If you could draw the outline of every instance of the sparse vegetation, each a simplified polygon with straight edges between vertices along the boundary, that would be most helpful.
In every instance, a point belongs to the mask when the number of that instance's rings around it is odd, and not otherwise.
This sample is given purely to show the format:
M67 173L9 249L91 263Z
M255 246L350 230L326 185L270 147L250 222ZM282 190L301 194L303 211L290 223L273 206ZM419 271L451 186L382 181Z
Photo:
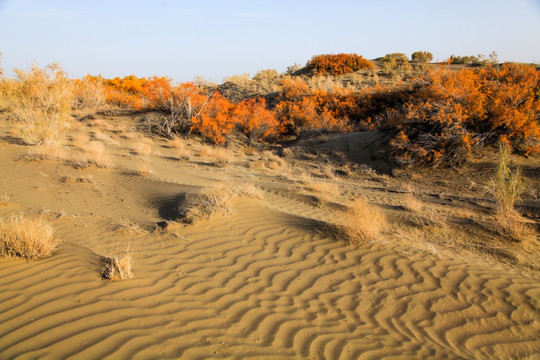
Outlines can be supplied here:
M133 257L133 252L128 248L122 255L118 256L105 256L101 258L102 263L103 267L100 272L103 279L112 280L122 280L129 279L133 277L132 269Z
M241 186L234 185L227 182L219 182L219 183L205 187L190 200L183 204L179 205L179 214L183 222L189 223L193 223L200 219L208 218L216 214L229 214L231 211L231 203L233 199L240 197L244 197L260 199L264 196L262 192L258 187L248 183Z
M335 214L336 218L340 219L341 224L329 226L329 231L338 237L346 239L352 244L357 244L375 241L385 229L387 226L387 221L381 209L372 205L366 200L362 198L357 198L347 204L347 210Z
M0 219L0 255L10 257L17 257L31 260L49 256L57 248L61 241L55 236L53 227L48 222L41 218L36 218L32 219L19 216L13 218L6 222Z
M69 115L73 99L72 84L67 75L58 65L54 63L41 68L34 64L29 71L15 70L17 76L16 79L3 79L1 91L13 116L18 120L20 125L18 129L23 140L28 144L52 144L60 141L70 126L71 120Z
M531 235L533 231L516 209L516 203L520 200L525 188L522 182L521 173L519 169L511 168L511 156L510 151L506 143L501 143L499 153L499 161L493 178L490 183L490 188L497 203L495 218L494 217L496 230L502 235L519 242L529 235Z

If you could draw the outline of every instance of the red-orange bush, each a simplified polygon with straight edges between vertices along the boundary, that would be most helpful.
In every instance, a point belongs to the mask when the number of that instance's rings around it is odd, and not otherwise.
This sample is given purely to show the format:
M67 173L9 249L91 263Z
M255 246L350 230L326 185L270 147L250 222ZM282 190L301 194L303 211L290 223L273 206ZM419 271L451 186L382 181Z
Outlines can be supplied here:
M353 72L364 69L374 69L375 65L370 61L357 54L335 54L316 55L306 64L307 68L313 70L316 75L340 75Z
M122 78L116 77L117 78L105 80L105 90L107 103L114 105L126 107L132 107L136 109L139 109L143 107L143 88L147 81L147 78L139 78L133 75Z
M209 100L198 117L192 118L193 126L193 130L200 134L204 138L218 144L223 144L225 141L225 135L231 133L234 128L234 124L232 120L232 116L233 104L226 99L223 95L216 91Z
M387 116L388 112L379 115L380 124L401 131L391 142L395 157L399 163L459 164L471 157L474 147L487 143L494 143L503 137L517 151L526 154L538 150L538 141L540 137L540 127L538 121L540 113L540 72L532 67L506 64L499 68L490 67L483 69L465 69L458 72L446 71L429 73L423 82L409 88L409 92L401 93L403 102L398 101L392 109L394 116Z
M234 108L232 112L233 120L236 125L242 133L246 136L248 145L252 144L254 140L260 140L271 136L275 136L279 134L280 125L272 111L266 109L266 102L264 98L255 98L238 103Z

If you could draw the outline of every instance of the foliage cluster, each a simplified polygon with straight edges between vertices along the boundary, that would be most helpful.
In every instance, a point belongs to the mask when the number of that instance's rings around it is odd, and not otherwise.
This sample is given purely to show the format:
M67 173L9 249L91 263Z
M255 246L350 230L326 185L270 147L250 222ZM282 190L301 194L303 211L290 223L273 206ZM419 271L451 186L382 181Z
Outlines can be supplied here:
M410 72L412 68L406 55L402 53L393 53L385 55L380 61L383 65L384 72L390 75L403 75Z
M374 69L375 65L370 61L357 54L346 54L343 53L339 54L326 54L313 56L311 60L307 63L306 67L311 70L317 75L324 75L328 74L333 75L342 75L364 69Z

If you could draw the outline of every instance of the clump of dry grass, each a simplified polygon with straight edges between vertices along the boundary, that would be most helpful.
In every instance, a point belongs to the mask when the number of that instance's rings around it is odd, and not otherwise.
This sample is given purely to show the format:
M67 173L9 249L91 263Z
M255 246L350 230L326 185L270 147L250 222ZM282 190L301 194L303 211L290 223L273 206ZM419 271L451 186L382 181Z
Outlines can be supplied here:
M30 260L48 256L57 248L61 241L55 236L53 227L47 222L40 218L28 219L21 216L12 218L9 222L0 221L0 254L3 256L24 258Z
M212 152L211 157L215 165L221 167L225 166L230 163L235 159L235 157L233 153L227 149L223 148L217 148Z
M81 168L85 168L94 165L100 168L108 168L113 167L113 163L111 158L104 144L99 142L92 142L85 145L82 152L78 154L73 156L72 161L75 166Z
M513 169L510 167L511 163L511 155L509 147L504 143L500 145L499 157L499 161L494 175L489 185L490 190L494 196L497 204L496 213L494 217L495 230L503 236L515 241L520 241L534 234L534 230L527 224L519 212L516 210L515 205L520 199L525 190L522 180L520 169Z
M258 199L263 200L264 196L263 190L259 187L251 183L247 183L237 188L237 192L239 197L244 197Z
M105 256L101 258L102 263L103 267L100 272L103 279L114 280L121 279L119 280L129 279L133 277L132 269L133 257L133 252L128 248L123 255L119 256Z
M404 198L402 203L404 208L412 212L419 213L423 210L423 206L424 206L423 202L415 197L412 193L407 193Z
M172 149L185 149L185 144L183 140L177 137L168 141L167 146Z
M132 143L130 147L130 150L134 155L144 157L145 157L151 154L152 149L150 144L144 141L138 141L133 143Z
M197 194L193 200L185 204L181 204L178 209L182 221L188 223L193 223L199 219L208 218L215 214L221 213L226 214L231 213L231 202L234 198L243 197L262 199L264 194L261 189L252 184L245 184L238 186L225 182L221 182L216 184L205 187Z
M379 235L384 231L387 226L387 221L381 209L372 205L366 200L362 198L357 198L347 204L347 210L334 214L341 220L341 224L329 226L330 232L341 238L345 238L352 244L358 244L364 242L370 242L376 240Z
M112 145L118 145L119 143L109 135L101 131L97 130L93 132L93 138L96 140L104 142L105 144Z
M203 145L199 150L197 155L210 159L214 165L222 167L234 161L235 157L234 153L229 150L225 148L215 148L207 145Z
M120 218L120 220L115 224L114 225L116 231L132 234L142 235L148 233L148 231L143 228L140 224L136 222L126 218Z
M43 144L41 145L37 145L30 148L27 153L25 157L29 159L40 160L56 160L63 161L68 159L68 154L65 148L57 144Z

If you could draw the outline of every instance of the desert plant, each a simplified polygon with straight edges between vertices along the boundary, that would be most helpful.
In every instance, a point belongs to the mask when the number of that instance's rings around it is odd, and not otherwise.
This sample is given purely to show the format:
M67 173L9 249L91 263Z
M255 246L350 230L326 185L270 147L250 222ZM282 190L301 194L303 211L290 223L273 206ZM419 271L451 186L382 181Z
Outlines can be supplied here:
M61 241L55 236L53 227L46 221L40 218L28 219L20 216L12 218L9 222L0 221L0 255L4 256L24 258L30 260L49 256L57 247Z
M512 239L518 241L531 232L531 230L515 207L516 203L520 200L525 188L522 181L521 174L521 170L516 168L511 169L511 155L509 147L503 142L501 142L499 152L499 160L493 177L490 182L490 189L496 201L497 205L495 217L495 228L499 233Z
M88 75L80 79L76 79L73 84L73 92L74 94L72 106L78 109L90 108L93 109L98 108L104 105L106 100L105 87L101 78Z
M240 131L246 136L247 144L248 146L252 146L254 141L259 141L265 138L279 134L279 123L276 118L274 113L266 108L266 103L264 98L254 98L249 100L238 103L234 108L232 112L233 120Z
M122 280L129 279L133 277L132 269L133 257L133 252L128 248L123 255L119 256L103 256L101 259L103 266L100 272L103 279L113 280L118 279Z
M324 75L328 74L333 75L340 75L353 72L364 69L372 69L375 67L373 63L356 54L342 54L329 54L313 56L311 60L307 63L306 67L318 75Z
M171 87L169 83L170 81L163 78L155 78L146 84L143 90L149 100L149 107L158 111L156 115L147 117L147 126L151 132L173 139L175 136L180 135L186 138L190 136L193 127L193 123L202 113L209 99L200 88L191 83L185 83L175 87Z
M41 68L34 64L29 71L15 69L16 79L4 80L3 91L11 111L21 124L20 129L23 140L28 144L57 143L64 135L71 123L69 115L73 97L72 84L67 75L58 64L53 63Z
M347 204L347 210L335 214L340 220L342 224L329 226L330 232L341 238L344 238L352 244L358 244L364 242L368 242L376 240L381 233L387 226L387 221L381 209L372 205L366 200L362 198L357 198Z
M104 144L99 142L90 142L82 147L82 152L78 154L74 154L71 160L74 166L80 168L85 168L93 165L100 168L108 168L113 167L113 163L111 158Z
M231 133L234 128L234 124L231 117L231 112L234 107L234 105L218 92L216 91L202 110L199 116L191 120L193 124L191 129L206 139L216 144L223 144L225 141L225 136L230 133Z
M393 54L388 54L384 57L380 59L380 60L383 65L384 72L388 74L393 76L398 75L403 75L410 72L412 68L406 55L402 53L391 53Z
M252 184L247 183L240 186L225 182L219 182L205 187L189 201L179 205L178 209L180 217L184 223L193 223L200 219L208 218L218 213L227 214L231 213L231 203L233 199L240 197L244 197L262 199L263 195L262 190Z
M426 63L430 63L433 59L433 55L431 52L421 51L417 51L413 53L412 52L411 59L412 61L417 62L422 64Z

